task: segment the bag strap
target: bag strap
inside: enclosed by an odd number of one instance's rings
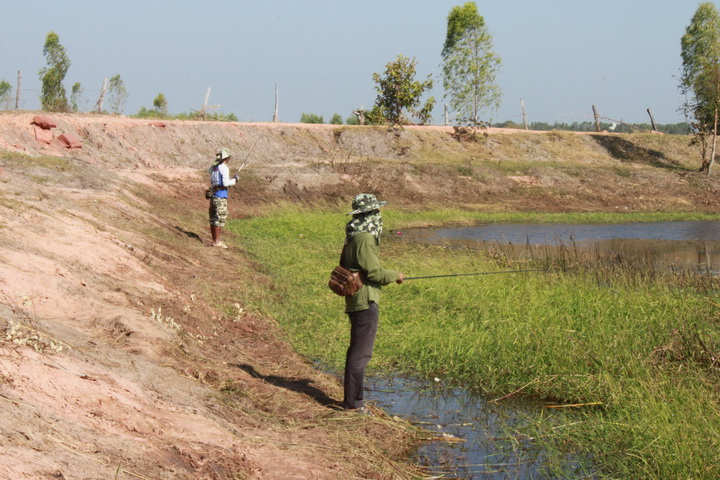
[[[340,254],[340,258],[338,264],[346,268],[348,268],[343,265],[342,259],[345,251],[346,246],[347,248],[347,243],[344,243],[343,247]]]

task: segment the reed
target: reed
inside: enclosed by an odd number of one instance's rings
[[[420,280],[386,287],[381,304],[381,325],[371,369],[396,370],[443,378],[446,382],[464,386],[501,402],[520,396],[544,400],[554,406],[571,404],[576,407],[548,410],[524,422],[524,433],[557,453],[548,463],[569,476],[562,459],[569,451],[589,460],[583,470],[601,478],[717,478],[719,473],[720,411],[717,407],[720,378],[720,339],[718,289],[715,280],[685,271],[657,268],[641,257],[633,259],[582,252],[571,244],[548,250],[530,250],[520,258],[499,244],[485,252],[463,248],[409,245],[388,234],[381,244],[381,262],[387,267],[401,270],[410,276],[490,271],[511,268],[544,267],[547,272]],[[298,352],[341,370],[348,338],[347,320],[342,311],[342,299],[332,294],[326,286],[328,274],[337,262],[346,218],[338,212],[314,212],[287,206],[274,215],[232,224],[240,243],[274,281],[272,290],[249,290],[243,302],[280,320]],[[386,231],[404,229],[410,218],[414,223],[488,221],[482,215],[447,211],[410,214],[389,210],[385,216]],[[553,221],[568,221],[577,217],[556,215]]]

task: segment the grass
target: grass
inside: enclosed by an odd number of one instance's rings
[[[717,478],[719,468],[720,416],[717,406],[720,377],[720,341],[718,289],[712,282],[694,282],[691,277],[649,273],[643,264],[592,263],[571,256],[550,259],[550,273],[529,273],[411,281],[384,289],[380,331],[371,368],[441,377],[494,398],[520,395],[563,404],[591,404],[595,406],[531,418],[525,432],[557,453],[554,462],[562,472],[563,456],[569,452],[590,459],[602,478]],[[347,321],[342,311],[342,299],[332,294],[326,286],[328,274],[336,263],[343,236],[344,212],[307,210],[285,206],[276,214],[232,224],[241,244],[273,280],[273,289],[248,291],[242,302],[278,319],[298,352],[340,370],[347,345]],[[500,270],[507,268],[477,251],[403,244],[389,235],[380,247],[383,266],[404,271],[409,276]],[[385,211],[385,227],[387,232],[413,225],[459,224],[503,221],[610,222],[688,219],[688,215],[658,214],[485,214],[448,209],[429,212]],[[716,218],[699,215],[692,219]]]

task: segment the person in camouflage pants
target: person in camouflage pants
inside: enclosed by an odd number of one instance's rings
[[[211,186],[213,193],[210,199],[209,212],[209,221],[213,247],[228,248],[226,244],[220,240],[220,236],[228,215],[228,187],[234,185],[238,179],[238,174],[231,178],[227,163],[231,157],[230,153],[227,149],[223,149],[216,154],[216,160],[213,166],[209,168]]]

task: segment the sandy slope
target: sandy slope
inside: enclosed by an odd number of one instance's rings
[[[0,159],[0,406],[0,478],[134,479],[141,478],[256,478],[289,479],[382,478],[376,465],[339,447],[334,433],[338,420],[348,432],[357,430],[381,446],[397,437],[396,429],[335,411],[329,405],[340,396],[338,380],[316,372],[282,342],[273,321],[247,312],[238,304],[230,314],[219,304],[232,302],[228,281],[251,267],[236,252],[208,248],[201,174],[218,145],[246,148],[262,127],[252,126],[247,134],[236,124],[170,123],[162,128],[148,122],[115,117],[58,115],[54,137],[69,130],[83,141],[83,149],[67,149],[55,139],[50,146],[36,141],[29,113],[0,115],[0,150],[30,155]],[[222,300],[212,293],[223,290]]]

